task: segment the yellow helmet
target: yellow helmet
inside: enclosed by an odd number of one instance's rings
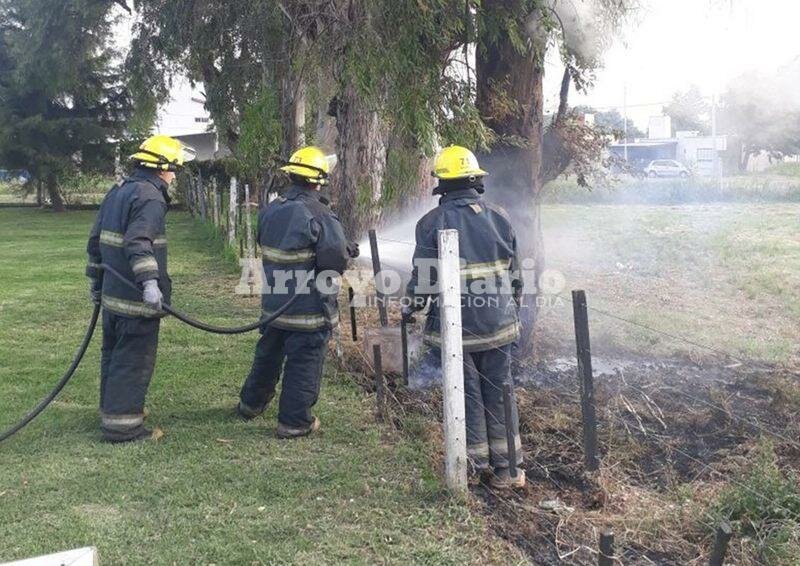
[[[186,163],[194,159],[196,154],[195,150],[176,139],[165,135],[155,135],[146,139],[140,146],[138,151],[128,158],[143,167],[168,171],[175,171]]]
[[[313,146],[307,146],[294,152],[287,163],[280,168],[282,171],[303,177],[314,183],[322,185],[327,184],[330,171],[330,163],[327,156],[320,148]]]
[[[469,149],[459,146],[454,145],[445,148],[440,152],[436,158],[432,175],[440,179],[445,180],[480,177],[489,174],[480,168],[476,157]]]

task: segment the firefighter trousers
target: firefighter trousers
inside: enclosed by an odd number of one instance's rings
[[[146,432],[143,426],[145,399],[155,366],[160,325],[160,319],[138,318],[130,318],[117,315],[104,310],[102,315],[103,335],[101,354],[100,409],[101,415],[101,430],[105,438],[112,441],[123,441],[137,438]]]
[[[309,332],[294,331],[267,327],[263,332],[256,346],[252,368],[242,387],[240,394],[240,403],[252,414],[260,413],[274,396],[277,384],[283,371],[283,383],[279,403],[278,422],[290,427],[305,428],[312,424],[314,417],[310,411],[319,398],[324,359],[328,341],[331,333],[328,328]]]
[[[519,434],[519,420],[515,396],[512,391],[511,423],[506,423],[503,388],[506,383],[513,383],[510,373],[510,360],[509,355],[512,344],[484,351],[464,353],[464,367],[467,449],[469,459],[474,469],[478,471],[486,469],[490,466],[495,469],[509,468],[506,428],[507,424],[512,428],[516,450],[517,466],[522,463],[521,441]]]

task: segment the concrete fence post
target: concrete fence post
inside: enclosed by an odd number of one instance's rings
[[[231,246],[235,246],[236,240],[236,222],[237,218],[238,196],[237,179],[233,176],[230,180],[229,200],[228,219],[228,244]]]
[[[441,351],[443,376],[445,459],[446,485],[455,492],[465,492],[467,488],[467,468],[465,402],[463,363],[461,304],[461,289],[458,230],[439,230],[438,235],[439,271],[441,327],[442,347]]]
[[[245,200],[243,208],[243,212],[245,216],[246,244],[247,246],[247,258],[254,258],[254,241],[252,229],[252,222],[250,212],[250,189],[249,184],[245,184]]]

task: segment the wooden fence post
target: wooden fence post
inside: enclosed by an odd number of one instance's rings
[[[723,566],[726,555],[729,542],[732,535],[732,526],[726,521],[724,521],[718,525],[715,535],[714,545],[709,562],[709,566]]]
[[[582,417],[583,421],[583,439],[585,466],[588,471],[596,471],[599,467],[597,452],[597,426],[589,334],[587,302],[584,290],[573,290],[572,295],[578,366],[578,375],[580,382]]]
[[[407,324],[405,320],[401,320],[401,343],[402,365],[402,372],[403,382],[407,387],[409,380],[409,362],[408,339],[408,335]]]
[[[614,562],[614,535],[612,530],[605,530],[600,533],[599,544],[599,551],[598,566],[613,566]]]
[[[222,191],[219,187],[215,178],[214,182],[215,194],[216,221],[216,225],[222,232],[223,228],[223,216]]]
[[[354,290],[352,286],[349,286],[348,288],[349,310],[350,314],[351,332],[353,342],[357,341],[357,328],[356,311],[354,303]]]
[[[438,248],[442,347],[441,351],[443,374],[444,422],[445,450],[445,470],[447,486],[454,491],[464,493],[467,488],[467,464],[466,441],[465,402],[463,364],[461,306],[461,288],[458,231],[450,229],[438,231]]]
[[[189,173],[186,179],[186,185],[187,207],[190,214],[193,218],[195,215],[194,192],[194,179],[191,175],[191,173]]]
[[[198,170],[197,179],[197,189],[200,207],[200,217],[204,222],[207,218],[207,205],[206,192],[203,180],[202,173]]]
[[[228,217],[228,243],[232,248],[235,244],[236,240],[236,224],[237,218],[238,196],[237,179],[233,176],[230,180]]]
[[[383,292],[383,281],[379,280],[379,275],[381,271],[381,265],[378,248],[376,232],[373,228],[368,231],[369,237],[374,277],[374,281],[378,306],[380,322],[382,327],[388,327],[388,319],[385,296]]]
[[[211,215],[211,220],[214,227],[219,227],[219,215],[217,193],[217,181],[215,177],[212,177],[210,185],[210,197],[212,210]]]
[[[505,428],[506,432],[507,449],[508,465],[511,478],[517,478],[517,473],[516,440],[512,424],[513,422],[513,393],[511,384],[505,383],[503,387]]]

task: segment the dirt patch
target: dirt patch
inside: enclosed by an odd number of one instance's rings
[[[737,488],[746,496],[760,488],[742,487],[742,474],[752,465],[761,446],[768,441],[781,472],[790,478],[800,470],[800,372],[777,365],[741,364],[689,351],[684,358],[673,359],[634,357],[625,349],[600,348],[609,358],[595,364],[596,397],[602,465],[599,473],[584,473],[579,389],[574,364],[570,358],[544,361],[518,370],[518,396],[527,485],[524,490],[510,494],[495,492],[475,480],[471,485],[474,506],[485,515],[492,532],[517,547],[535,564],[596,564],[599,532],[611,528],[615,533],[615,556],[621,564],[687,565],[707,563],[716,525],[725,517],[718,502],[725,493]],[[442,471],[441,398],[438,387],[420,391],[407,390],[397,376],[388,376],[391,424],[399,430],[426,439],[434,468]],[[788,520],[771,521],[764,532],[747,518],[734,521],[735,533],[726,562],[744,565],[797,563],[765,552],[770,531],[789,529],[788,539],[800,539],[800,518],[789,516]],[[344,333],[337,348],[345,369],[356,373],[364,389],[374,390],[372,363]],[[359,328],[377,325],[377,316],[369,309],[359,309]],[[390,311],[390,324],[398,324],[398,313]]]
[[[612,375],[601,375],[595,380],[602,468],[596,475],[583,472],[582,428],[575,372],[570,369],[539,371],[527,377],[528,385],[517,391],[528,487],[518,494],[496,494],[482,486],[475,489],[498,534],[517,545],[537,564],[595,564],[599,530],[612,527],[616,534],[617,557],[625,564],[700,564],[708,558],[715,521],[708,508],[722,486],[727,485],[749,459],[750,452],[765,437],[774,443],[782,465],[788,470],[800,470],[799,433],[797,417],[799,385],[794,372],[779,368],[732,366],[700,366],[689,362],[628,363]],[[730,562],[738,564],[762,563],[754,550],[742,544],[731,551]],[[541,502],[562,502],[559,512],[542,510]]]
[[[611,528],[616,534],[616,557],[624,564],[686,565],[707,562],[718,517],[712,511],[720,490],[735,484],[737,475],[752,459],[751,454],[765,438],[773,444],[781,466],[788,471],[800,471],[800,424],[796,416],[800,410],[800,381],[796,372],[784,368],[735,365],[703,365],[677,360],[658,361],[628,360],[613,372],[596,375],[596,396],[602,464],[599,473],[584,473],[580,403],[574,368],[544,363],[519,377],[523,382],[517,391],[528,486],[518,493],[499,493],[476,481],[470,482],[476,505],[494,533],[517,547],[536,564],[597,564],[597,540],[601,530]],[[425,437],[432,448],[431,461],[442,470],[441,397],[438,388],[411,392],[390,376],[392,423],[399,430]],[[765,564],[758,546],[742,534],[740,544],[731,546],[728,562],[739,564]]]

